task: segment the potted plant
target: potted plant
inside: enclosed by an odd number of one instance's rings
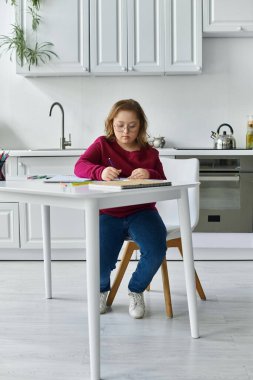
[[[45,42],[37,42],[37,32],[41,19],[39,12],[40,7],[42,0],[28,0],[27,12],[31,15],[32,20],[31,25],[31,29],[30,33],[35,35],[33,46],[27,39],[24,30],[18,21],[12,25],[12,30],[9,36],[4,35],[0,36],[0,48],[5,52],[9,52],[11,61],[14,51],[16,56],[16,60],[21,67],[27,64],[30,71],[31,66],[37,66],[40,64],[44,64],[52,59],[52,57],[58,57],[56,53],[52,49],[53,43],[47,41]],[[9,1],[11,6],[17,7],[17,0],[6,0],[7,4]],[[16,16],[16,21],[18,18]]]

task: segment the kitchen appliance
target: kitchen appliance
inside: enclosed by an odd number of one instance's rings
[[[200,209],[199,222],[195,230],[197,232],[253,232],[253,156],[242,156],[238,155],[217,157],[218,156],[208,156],[208,152],[206,156],[193,156],[199,159],[200,165]],[[190,158],[190,156],[181,156],[178,158]]]
[[[225,123],[223,123],[218,127],[217,132],[212,131],[211,139],[212,137],[214,140],[214,148],[217,149],[235,149],[236,147],[236,142],[234,137],[233,136],[233,129],[229,124]],[[230,130],[231,134],[226,134],[228,133],[224,130],[222,135],[220,134],[219,133],[222,127],[223,129],[224,127],[228,127]]]

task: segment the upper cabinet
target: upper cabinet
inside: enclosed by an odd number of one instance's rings
[[[152,73],[152,74],[164,72],[164,32],[165,28],[164,21],[164,0],[128,0],[128,70],[133,72]]]
[[[253,0],[203,0],[203,30],[204,36],[209,37],[215,37],[219,36],[224,37],[249,37],[253,36]]]
[[[17,72],[26,75],[130,75],[157,75],[184,73],[201,73],[202,59],[202,0],[60,0],[42,2],[40,10],[41,22],[37,33],[32,33],[35,39],[42,42],[49,41],[54,44],[54,50],[60,58],[54,58],[47,63],[34,67],[29,71],[27,66],[22,67],[18,66]],[[22,0],[19,15],[20,22],[26,31],[31,29],[31,17],[27,11],[27,0]]]
[[[66,75],[84,75],[89,73],[89,0],[66,0],[41,2],[41,6],[39,12],[41,19],[37,32],[31,32],[31,15],[27,11],[30,3],[25,0],[21,0],[18,12],[18,22],[23,27],[26,32],[26,36],[33,47],[37,40],[39,43],[47,41],[54,43],[53,51],[58,55],[58,58],[54,57],[47,63],[36,66],[32,66],[30,70],[26,64],[22,68],[17,64],[17,73],[25,75],[35,76]]]
[[[126,0],[93,0],[90,5],[90,26],[91,40],[90,49],[91,71],[95,73],[116,73],[126,71],[128,66],[127,59],[127,19],[126,15],[127,9],[127,4]]]
[[[167,74],[186,73],[184,74],[200,73],[202,68],[202,0],[165,0],[165,36],[165,70]]]
[[[130,72],[131,74],[146,73],[160,73],[164,72],[164,2],[160,0],[95,0],[90,3],[91,21],[90,25],[91,37],[91,72],[98,74],[115,73],[119,73],[125,75]]]
[[[91,3],[91,72],[98,74],[113,73],[133,75],[143,73],[155,74],[200,73],[202,65],[202,0],[100,0],[96,0]]]

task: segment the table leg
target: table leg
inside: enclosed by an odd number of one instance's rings
[[[43,244],[44,265],[45,287],[46,298],[52,298],[52,291],[51,270],[51,243],[50,222],[50,206],[41,205],[42,222],[42,226]]]
[[[99,248],[100,247],[99,240],[99,212],[97,200],[91,200],[86,204],[85,211],[86,241],[86,251],[87,273],[87,295],[88,313],[89,335],[90,359],[90,366],[91,380],[100,380],[100,323],[99,304],[100,282],[100,271]]]
[[[184,253],[184,266],[186,286],[189,314],[190,323],[191,331],[191,336],[194,338],[199,338],[197,307],[195,287],[195,278],[194,263],[192,241],[192,234],[190,220],[190,215],[188,193],[188,189],[181,189],[181,197],[178,201],[178,206],[180,225],[181,236],[183,253]]]

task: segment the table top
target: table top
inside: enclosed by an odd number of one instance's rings
[[[28,180],[25,178],[17,179],[20,177],[14,177],[16,178],[11,178],[5,181],[0,181],[0,192],[24,193],[45,194],[56,195],[66,197],[75,197],[82,198],[86,197],[97,198],[103,198],[109,196],[113,196],[121,194],[125,196],[130,193],[144,193],[152,191],[157,191],[164,192],[182,188],[187,186],[187,188],[196,186],[198,183],[184,183],[186,182],[172,184],[172,186],[160,187],[138,188],[134,189],[114,190],[116,189],[111,190],[106,188],[98,189],[89,189],[89,186],[87,184],[81,185],[76,186],[71,184],[53,183],[46,183],[41,180]]]
[[[185,183],[178,183],[171,186],[158,187],[142,188],[122,190],[113,190],[105,189],[101,190],[89,189],[88,185],[74,186],[71,184],[64,185],[59,183],[44,183],[43,180],[35,180],[19,179],[15,178],[0,182],[0,200],[7,202],[8,201],[31,203],[42,203],[42,199],[44,204],[55,204],[57,199],[61,206],[63,206],[72,201],[80,201],[99,200],[99,208],[105,208],[146,203],[171,199],[176,199],[180,197],[180,190],[183,188],[195,187],[199,184],[193,183],[189,184]]]

